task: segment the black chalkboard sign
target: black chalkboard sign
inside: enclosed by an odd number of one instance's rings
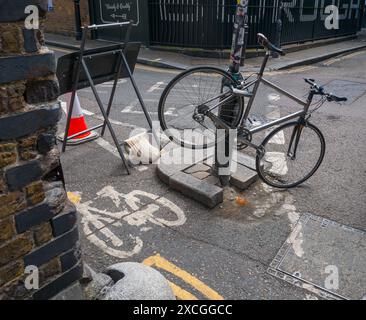
[[[150,34],[149,29],[149,2],[146,0],[89,0],[91,15],[91,24],[98,24],[96,25],[129,21],[133,20],[135,26],[132,30],[131,35],[131,41],[141,42],[148,46],[150,42],[149,39]],[[127,28],[122,28],[116,27],[116,28],[96,30],[93,34],[94,38],[102,39],[117,42],[123,42],[125,37]]]
[[[99,0],[99,6],[102,23],[111,23],[128,21],[133,20],[136,26],[140,21],[140,15],[139,0]]]
[[[120,50],[124,50],[127,61],[132,74],[134,71],[141,44],[142,43],[128,43],[126,47],[122,44],[108,46],[84,51],[84,54],[90,56],[85,58],[86,64],[93,79],[95,85],[114,80],[117,70],[117,65],[119,57],[118,52]],[[76,59],[79,55],[79,52],[74,52],[63,56],[58,60],[57,71],[57,75],[59,82],[60,90],[60,94],[71,92],[73,88],[73,72]],[[77,90],[90,87],[90,85],[85,72],[82,68]],[[125,67],[123,68],[119,78],[126,78],[129,76]]]

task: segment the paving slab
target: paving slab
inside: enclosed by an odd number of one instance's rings
[[[178,172],[170,178],[170,182],[169,186],[174,190],[178,191],[187,196],[205,205],[210,208],[213,208],[219,204],[223,202],[223,189],[214,185],[212,185],[193,176],[182,172]]]
[[[217,179],[213,173],[212,167],[214,162],[213,150],[204,151],[197,152],[193,149],[188,151],[182,148],[175,148],[170,145],[171,150],[164,152],[157,169],[157,176],[172,189],[181,193],[188,197],[197,201],[203,204],[209,208],[213,208],[220,204],[224,201],[224,187],[219,184]],[[244,154],[236,152],[233,158],[231,185],[241,190],[245,190],[258,180],[258,175],[255,171],[255,160]]]
[[[231,177],[230,184],[241,190],[245,190],[247,189],[254,183],[258,180],[258,173],[240,164],[239,163],[237,170],[233,173]]]

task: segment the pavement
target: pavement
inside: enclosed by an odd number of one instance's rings
[[[209,209],[186,197],[169,189],[156,175],[156,165],[138,166],[129,177],[125,172],[109,134],[93,142],[77,147],[71,147],[61,156],[69,197],[77,205],[80,216],[80,233],[84,259],[96,272],[102,272],[107,266],[124,262],[138,262],[155,268],[168,279],[177,299],[236,299],[275,299],[320,299],[325,298],[307,282],[301,286],[296,282],[286,281],[267,271],[286,243],[293,243],[297,265],[301,265],[301,271],[308,270],[311,278],[320,271],[314,267],[338,263],[330,260],[333,256],[342,257],[344,250],[352,247],[354,251],[347,253],[351,260],[358,258],[356,266],[365,265],[364,231],[366,227],[365,195],[366,115],[366,50],[364,49],[308,65],[280,71],[268,70],[266,77],[302,98],[309,89],[302,79],[306,77],[315,79],[335,93],[351,98],[347,104],[341,105],[328,103],[312,117],[312,122],[322,130],[327,142],[327,151],[324,163],[315,176],[301,187],[283,191],[270,188],[258,181],[245,192],[232,191],[246,200],[247,205],[239,205],[229,197],[221,206]],[[347,239],[337,239],[324,249],[327,255],[312,247],[319,262],[311,264],[312,255],[298,249],[307,250],[308,239],[321,239],[298,231],[299,219],[309,214],[340,224],[344,230],[352,229],[361,231],[357,246],[341,246]],[[120,81],[111,116],[117,134],[121,141],[128,138],[134,128],[148,128],[130,84],[126,81]],[[139,63],[136,67],[135,77],[152,117],[156,122],[158,101],[164,88],[180,71],[175,69],[158,68]],[[286,97],[278,96],[270,89],[263,87],[260,91],[254,112],[266,115],[274,109],[282,115],[298,109]],[[352,269],[340,270],[340,286],[346,281],[348,296],[355,297],[366,290],[362,267],[355,273]],[[90,89],[85,89],[78,92],[89,126],[98,124],[101,118],[94,98]],[[112,85],[108,83],[97,86],[103,100],[106,104]],[[64,48],[51,47],[58,57],[71,51]],[[326,228],[322,226],[321,241],[328,240]],[[292,259],[286,261],[286,270],[293,270]],[[357,274],[357,280],[349,281],[349,274]],[[64,117],[59,127],[61,132],[66,122]],[[276,60],[271,60],[271,65],[280,63]],[[320,49],[313,49],[312,56]],[[337,44],[337,50],[345,44]],[[322,54],[329,50],[323,47]],[[353,268],[349,264],[345,268]]]
[[[283,46],[284,51],[287,53],[286,56],[271,60],[267,67],[267,71],[275,71],[288,69],[299,66],[307,65],[359,50],[366,47],[366,31],[361,31],[356,38],[344,37],[339,39],[336,43],[334,39],[317,41],[314,43],[307,43]],[[185,70],[192,67],[200,65],[212,65],[227,68],[227,58],[212,58],[191,56],[179,51],[174,52],[166,50],[160,50],[152,48],[142,47],[138,59],[138,63],[159,68],[165,68],[179,70]],[[65,36],[53,34],[46,34],[46,45],[74,50],[78,50],[80,43],[73,38]],[[249,71],[256,70],[260,65],[262,60],[263,50],[256,51],[252,49],[248,55],[251,58],[246,60],[245,67],[241,71]],[[94,48],[106,45],[107,41],[95,40],[89,40],[87,43],[87,48]]]

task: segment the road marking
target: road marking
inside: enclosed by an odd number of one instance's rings
[[[276,134],[276,135],[272,137],[271,141],[269,142],[270,144],[285,145],[285,136],[283,131],[281,131]]]
[[[268,95],[268,97],[269,101],[274,102],[279,101],[281,98],[279,94],[275,93],[272,93]],[[275,107],[277,107],[276,105]]]
[[[92,90],[90,89],[92,88],[83,88],[85,89],[80,89],[77,91],[87,93],[89,94],[93,94]],[[106,90],[101,90],[98,88],[99,84],[97,87],[98,94],[108,94],[110,93]]]
[[[96,140],[94,142],[98,144],[98,145],[118,158],[120,158],[119,152],[118,151],[116,147],[112,146],[109,142],[104,139],[100,137]],[[127,123],[123,123],[115,120],[110,119],[110,122],[113,124],[125,127],[134,128],[136,128],[136,126]],[[147,166],[140,166],[136,168],[137,171],[142,172],[148,170]],[[67,113],[67,106],[66,102],[61,102],[61,107],[63,110],[66,115]],[[84,109],[83,108],[83,113],[86,115],[91,116],[95,115],[95,114]],[[104,118],[101,116],[95,116],[95,118],[99,120],[104,121]]]
[[[151,267],[155,267],[159,269],[164,270],[177,277],[181,279],[188,284],[197,290],[210,300],[225,300],[222,296],[212,289],[205,284],[200,280],[190,274],[162,257],[159,254],[148,258],[143,261],[143,265],[144,264]],[[175,288],[178,298],[184,297],[186,293],[176,289],[182,289],[174,286],[173,291]]]
[[[140,253],[143,248],[144,243],[140,236],[146,232],[153,230],[152,226],[167,227],[174,227],[183,225],[186,221],[185,213],[179,207],[169,200],[163,197],[147,192],[139,190],[135,190],[126,194],[119,192],[112,186],[106,186],[98,192],[94,198],[89,201],[81,202],[81,197],[76,193],[68,193],[69,198],[76,206],[78,211],[81,215],[81,222],[83,231],[88,240],[104,252],[112,256],[122,259],[132,257]],[[125,234],[122,238],[115,232],[115,228],[121,229],[127,226],[130,226],[131,234]],[[102,201],[104,199],[109,199],[113,202],[114,207],[106,209]],[[124,241],[125,237],[129,237],[127,241]],[[173,214],[175,218],[172,219]]]
[[[285,176],[288,172],[288,168],[286,159],[286,155],[284,153],[276,152],[266,152],[264,161],[269,161],[272,165],[270,172],[274,173],[276,175]]]
[[[173,74],[177,75],[181,73],[183,72],[180,70],[167,69],[163,68],[158,68],[144,65],[140,64],[137,64],[135,68],[135,69],[152,72],[158,73]]]
[[[114,81],[111,81],[107,82],[100,84],[101,87],[108,88],[113,88],[114,84]],[[124,84],[128,82],[126,79],[119,79],[117,85],[119,85]]]
[[[116,125],[128,128],[129,128],[135,129],[140,128],[136,126],[128,123],[124,123],[116,120],[110,119],[109,118],[110,123]],[[104,120],[103,116],[101,116],[95,115],[94,118],[99,120],[104,121]]]
[[[190,301],[193,300],[198,300],[198,298],[189,292],[183,289],[177,285],[170,281],[168,281],[168,283],[170,286],[176,298],[180,300]]]
[[[124,123],[116,120],[110,119],[108,120],[113,124],[134,129],[138,128],[137,127],[137,126],[127,123]],[[94,115],[96,114],[85,109],[82,109],[84,115],[90,116],[96,119],[100,120],[104,122],[104,117],[99,115]],[[67,115],[67,103],[62,101],[61,102],[61,107],[65,114]]]
[[[110,144],[109,142],[102,138],[99,138],[94,142],[104,149],[112,154],[118,158],[120,158],[120,156],[118,151],[116,147]]]
[[[100,137],[101,138],[96,139],[94,142],[104,149],[109,152],[113,155],[118,158],[120,158],[120,156],[117,148],[104,139]],[[148,168],[145,166],[138,166],[140,167],[136,167],[135,169],[140,172],[146,171]],[[127,157],[128,159],[128,156]]]
[[[164,89],[160,86],[164,85],[164,82],[157,82],[157,83],[153,85],[153,86],[149,88],[147,92],[150,93],[151,93],[157,90],[162,90]]]
[[[142,115],[145,113],[141,110],[135,110],[133,109],[138,108],[139,101],[138,100],[134,100],[129,105],[122,109],[121,113],[126,114],[133,114],[138,115]],[[177,113],[176,115],[175,113],[176,109],[174,108],[169,108],[165,113],[165,115],[173,117],[178,117]],[[155,103],[158,101],[154,99],[145,99],[145,102],[151,102]],[[150,111],[149,113],[152,115],[158,115],[158,112]]]
[[[274,108],[272,105],[273,110],[271,110],[266,114],[266,118],[267,118],[271,120],[278,120],[281,116],[281,115],[280,111],[278,107]]]
[[[278,106],[274,105],[269,105],[265,107],[268,111],[265,117],[270,120],[273,121],[281,118],[281,114],[280,109]],[[272,138],[269,143],[273,144],[284,145],[285,143],[285,136],[283,131],[281,131]],[[280,100],[280,96],[277,94],[270,94],[268,97],[271,102]],[[275,128],[271,128],[265,131],[265,136],[268,136],[274,129]]]

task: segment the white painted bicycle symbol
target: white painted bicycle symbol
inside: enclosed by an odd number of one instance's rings
[[[113,187],[109,186],[102,189],[93,200],[77,204],[77,208],[82,217],[81,221],[85,235],[95,245],[110,255],[119,258],[126,258],[131,257],[139,253],[143,247],[143,241],[140,237],[142,233],[152,230],[154,225],[161,227],[173,227],[183,225],[186,221],[186,217],[183,211],[176,205],[168,199],[146,192],[138,190],[125,194],[117,192]],[[136,227],[139,230],[138,235],[128,234],[128,240],[124,241],[118,236],[113,231],[116,227],[120,229],[125,224]],[[101,202],[106,199],[110,199],[114,204],[117,211],[111,213],[110,209],[100,209]]]

